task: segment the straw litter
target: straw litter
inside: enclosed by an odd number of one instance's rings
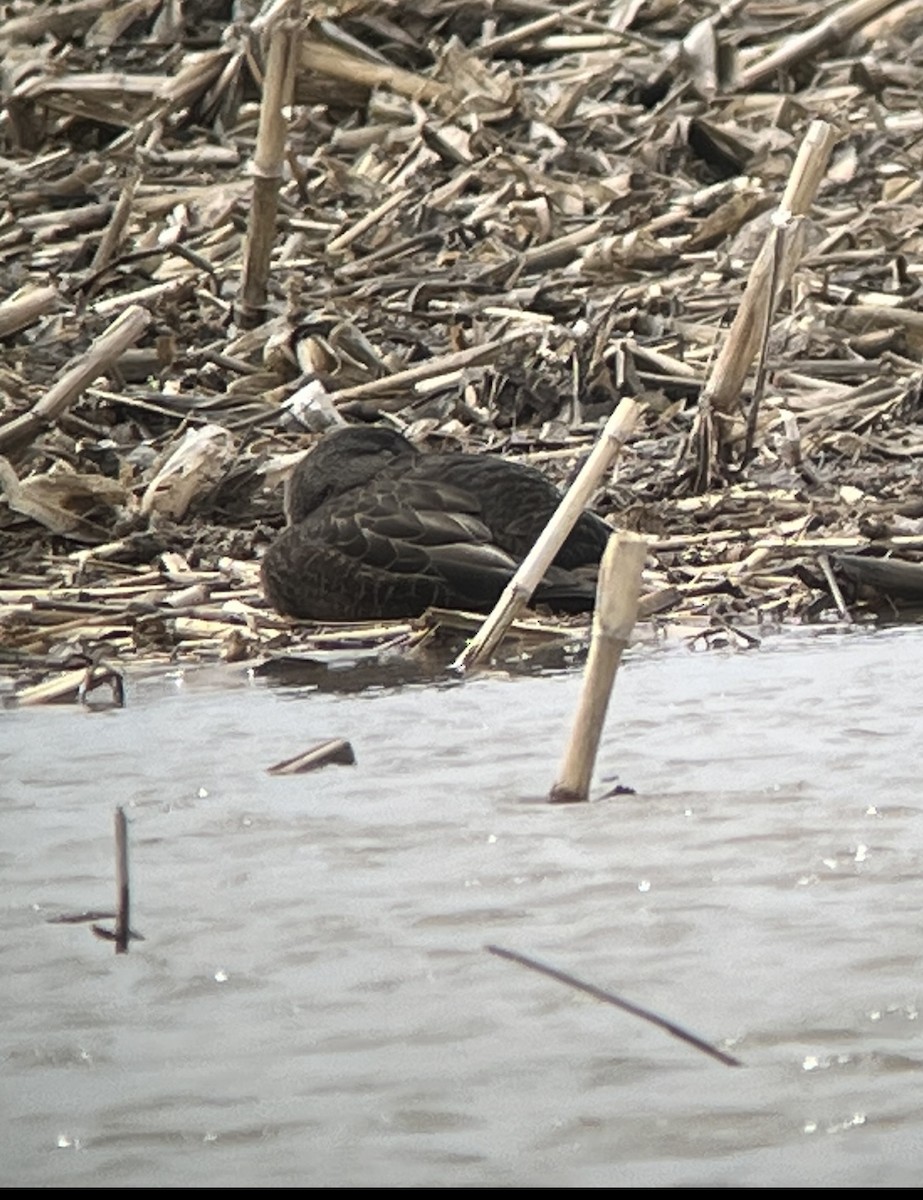
[[[752,644],[761,626],[870,619],[908,599],[863,576],[863,561],[923,560],[921,381],[923,3],[867,0],[822,5],[615,0],[554,5],[535,0],[227,3],[223,0],[11,0],[0,33],[0,661],[7,685],[31,702],[72,696],[125,663],[235,662],[340,652],[410,655],[468,619],[437,614],[393,626],[301,628],[270,611],[259,593],[259,557],[282,524],[282,480],[320,431],[339,421],[387,421],[426,447],[509,454],[540,466],[562,485],[573,477],[620,398],[641,400],[642,419],[593,506],[614,524],[649,535],[643,610],[659,631]],[[537,618],[519,624],[520,645],[583,634],[587,624]]]

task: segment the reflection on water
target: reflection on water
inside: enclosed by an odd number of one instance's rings
[[[0,713],[0,862],[3,884],[0,984],[5,1020],[1,1157],[7,1186],[719,1186],[915,1186],[920,1158],[920,915],[923,824],[917,761],[923,634],[918,629],[779,642],[739,655],[638,651],[626,659],[611,712],[597,778],[633,786],[637,795],[563,809],[545,804],[580,683],[575,673],[345,693],[195,672],[135,682],[124,710],[101,713],[61,708]],[[745,1070],[729,1070],[650,1026],[483,951],[489,942],[534,956],[677,1020],[745,1060]],[[134,925],[147,939],[119,958],[84,927],[47,924],[49,915],[113,904],[112,809],[121,802],[131,815]],[[304,776],[268,777],[264,768],[329,736],[350,739],[359,763]]]
[[[278,655],[256,668],[254,674],[274,684],[286,684],[302,690],[309,688],[338,694],[371,693],[417,684],[453,685],[460,680],[452,665],[465,647],[465,637],[460,634],[443,635],[437,630],[437,637],[430,636],[414,645],[399,637],[392,642],[356,650],[355,643],[285,656]],[[564,641],[553,635],[544,640],[537,635],[521,639],[511,637],[492,660],[500,671],[514,673],[519,677],[572,669],[582,665],[586,657],[586,634],[577,627],[573,639]]]

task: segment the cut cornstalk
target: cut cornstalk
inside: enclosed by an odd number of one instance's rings
[[[610,540],[601,563],[591,643],[580,697],[570,737],[558,778],[548,798],[555,803],[580,802],[588,800],[590,783],[611,693],[620,661],[636,619],[642,570],[647,549],[647,542],[641,535],[619,531]]]

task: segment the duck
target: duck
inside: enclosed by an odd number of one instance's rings
[[[449,452],[423,453],[391,426],[339,426],[327,432],[296,465],[286,487],[284,507],[288,524],[264,554],[261,569],[263,590],[271,606],[287,617],[316,622],[350,622],[414,618],[431,606],[489,613],[560,502],[561,492],[536,468],[484,453]],[[595,572],[612,528],[589,509],[581,514],[531,600],[559,612],[591,611],[595,598]]]

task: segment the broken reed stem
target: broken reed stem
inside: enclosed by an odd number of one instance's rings
[[[342,738],[332,738],[319,743],[308,750],[286,760],[281,761],[268,768],[267,772],[272,775],[288,775],[305,773],[333,763],[344,765],[354,765],[356,761],[354,750],[350,742]]]
[[[283,110],[291,101],[294,62],[300,31],[291,21],[280,21],[270,31],[266,70],[263,85],[257,141],[251,170],[253,177],[253,194],[243,267],[240,308],[241,323],[250,326],[261,323],[265,309],[272,251],[275,243],[279,193],[283,172],[287,131],[287,121]]]
[[[100,240],[90,266],[88,274],[93,277],[110,263],[117,253],[130,217],[136,191],[141,178],[141,171],[136,166],[130,170],[121,191],[113,215]]]
[[[60,300],[60,294],[57,287],[51,286],[26,287],[18,294],[0,304],[0,339],[27,327],[49,312],[53,311]]]
[[[387,63],[378,63],[324,39],[307,35],[300,48],[300,72],[304,77],[318,74],[373,89],[379,88],[392,91],[421,104],[432,103],[436,105],[450,102],[453,91],[448,85]]]
[[[577,519],[587,506],[605,471],[610,468],[635,425],[641,410],[638,402],[625,398],[609,418],[597,443],[545,528],[476,635],[452,664],[452,669],[463,672],[491,653],[499,643],[512,622],[528,601],[566,539]]]
[[[132,305],[124,310],[120,315],[65,372],[59,380],[30,410],[0,427],[0,454],[13,454],[32,442],[34,438],[55,422],[96,378],[105,373],[127,348],[135,342],[150,322],[151,314],[140,305]]]
[[[115,931],[116,953],[127,953],[129,948],[130,930],[130,896],[127,833],[127,822],[123,808],[119,805],[115,811],[116,871],[117,897],[117,913]]]
[[[802,237],[786,237],[777,263],[776,248],[777,228],[790,223],[791,217],[805,216],[809,212],[824,174],[837,134],[830,124],[818,120],[811,123],[802,143],[787,186],[774,219],[774,226],[755,261],[737,313],[702,393],[699,407],[720,414],[729,414],[736,406],[758,347],[763,328],[771,319],[778,297],[788,285],[800,256]],[[777,280],[774,292],[769,292],[772,278]]]
[[[759,413],[768,373],[767,362],[767,352],[772,323],[773,307],[771,303],[766,305],[764,319],[758,347],[753,393],[747,414],[744,447],[740,457],[741,465],[749,462],[753,452]],[[774,221],[772,236],[772,267],[767,293],[772,297],[777,295],[779,274],[781,268],[786,236],[792,236],[791,219],[787,213],[780,213],[778,222]]]
[[[781,71],[828,47],[848,39],[853,33],[894,6],[900,0],[853,0],[853,2],[838,6],[814,26],[807,30],[786,39],[769,54],[746,67],[739,73],[736,83],[741,91],[757,86]]]
[[[329,254],[336,254],[346,249],[368,230],[380,224],[391,211],[401,205],[411,196],[412,192],[410,188],[404,188],[390,196],[343,232],[328,243],[327,250]]]
[[[803,241],[803,221],[791,219],[804,217],[809,211],[826,168],[836,137],[834,129],[824,121],[813,121],[805,135],[780,205],[773,217],[773,227],[754,263],[736,315],[702,391],[689,443],[689,451],[695,462],[693,487],[699,493],[706,491],[728,460],[728,446],[738,436],[730,417],[739,409],[742,390],[762,336],[770,328],[778,297],[788,286],[801,253]],[[794,224],[794,233],[779,241],[780,228]]]
[[[823,553],[817,557],[840,617],[844,622],[851,623],[852,619],[850,615],[841,590],[833,572],[829,554]]]
[[[620,661],[636,619],[642,571],[647,550],[647,540],[638,534],[621,531],[611,537],[602,560],[598,582],[591,643],[580,697],[571,733],[557,780],[551,790],[549,800],[553,803],[583,802],[588,799],[590,783],[611,693]]]
[[[496,339],[471,346],[464,349],[433,357],[420,364],[359,384],[329,392],[327,397],[331,405],[338,406],[347,402],[388,396],[444,374],[489,362],[495,359],[499,351],[517,342],[534,336],[535,329],[531,327],[512,331]]]

